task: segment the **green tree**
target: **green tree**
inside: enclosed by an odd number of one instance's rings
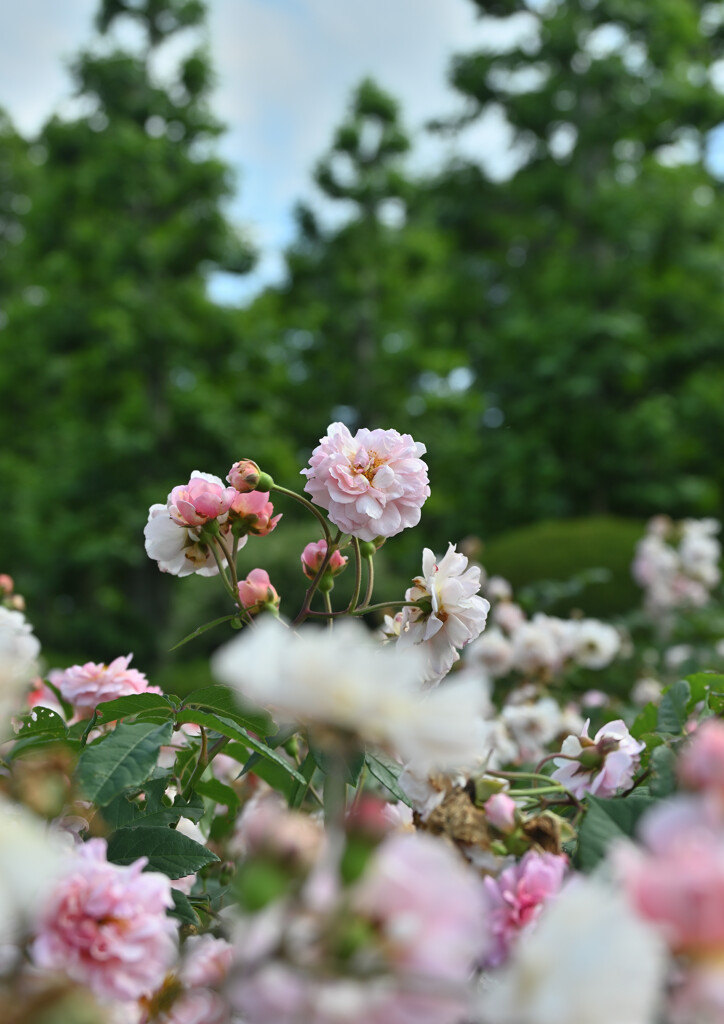
[[[428,201],[449,241],[450,304],[430,311],[429,323],[445,319],[462,341],[489,411],[469,443],[474,452],[469,480],[486,532],[537,519],[602,511],[641,516],[665,509],[676,515],[715,513],[722,508],[724,473],[716,453],[724,416],[720,397],[724,383],[724,249],[722,184],[707,158],[714,129],[724,121],[724,97],[715,84],[716,63],[724,55],[724,6],[684,0],[563,0],[547,3],[519,0],[475,0],[481,15],[525,30],[511,46],[456,57],[450,80],[467,103],[460,119],[446,130],[467,128],[491,108],[500,108],[513,129],[520,167],[507,181],[492,180],[474,160],[457,159],[430,187]]]
[[[134,18],[143,40],[136,50],[112,50],[100,45],[80,55],[73,67],[79,113],[70,119],[51,118],[34,145],[46,156],[25,222],[27,236],[22,246],[26,286],[10,309],[8,326],[0,334],[0,366],[10,357],[14,371],[0,382],[0,419],[14,451],[3,467],[7,490],[14,498],[7,535],[14,539],[7,569],[15,572],[29,599],[40,634],[48,645],[107,659],[132,645],[138,656],[148,657],[163,637],[173,586],[144,555],[142,531],[148,507],[196,468],[220,471],[248,448],[248,435],[269,436],[267,414],[253,380],[256,356],[238,341],[233,313],[214,304],[207,296],[207,277],[213,269],[242,273],[251,265],[251,250],[226,217],[224,204],[234,188],[229,168],[214,155],[214,141],[222,130],[207,106],[213,77],[203,47],[182,58],[174,72],[163,76],[156,70],[163,47],[180,32],[200,32],[205,6],[196,0],[103,0],[97,21],[103,34],[120,18]],[[261,456],[274,457],[271,443],[261,445]]]

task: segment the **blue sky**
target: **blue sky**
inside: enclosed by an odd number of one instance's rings
[[[281,272],[281,251],[292,235],[291,209],[298,198],[314,198],[309,176],[313,164],[328,144],[333,127],[342,118],[348,93],[364,75],[370,74],[401,101],[406,123],[417,141],[412,162],[420,167],[436,163],[449,145],[425,136],[421,126],[427,119],[458,109],[458,100],[444,80],[451,55],[495,41],[494,27],[477,19],[471,0],[210,0],[208,40],[218,79],[213,108],[229,130],[219,144],[223,157],[236,169],[239,189],[230,214],[250,231],[263,255],[257,272],[238,283],[218,278],[212,286],[219,299],[241,302],[267,281],[277,280]],[[92,22],[97,0],[27,0],[0,4],[0,101],[22,132],[34,133],[50,113],[69,111],[70,80],[65,67],[70,58],[93,38]],[[491,115],[461,144],[505,173],[508,131],[501,119]]]

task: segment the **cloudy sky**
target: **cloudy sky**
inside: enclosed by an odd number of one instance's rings
[[[250,230],[264,256],[257,271],[240,286],[221,279],[214,284],[219,298],[241,301],[264,282],[277,279],[281,271],[281,252],[292,233],[291,210],[296,199],[313,197],[309,170],[328,145],[333,127],[341,120],[349,91],[368,73],[402,102],[405,120],[416,140],[415,163],[426,167],[443,156],[445,143],[426,138],[421,126],[428,119],[460,108],[458,99],[446,84],[446,71],[452,54],[496,42],[496,27],[477,19],[472,0],[210,0],[209,43],[219,82],[213,99],[216,113],[230,129],[220,144],[223,155],[236,170],[239,188],[230,213]],[[91,42],[96,0],[25,0],[21,3],[0,3],[0,100],[21,132],[35,133],[49,114],[67,109],[70,85],[66,64],[79,49]],[[492,115],[462,143],[504,172],[508,137],[505,125]]]

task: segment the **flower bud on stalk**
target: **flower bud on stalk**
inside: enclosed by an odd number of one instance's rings
[[[256,490],[259,483],[261,472],[257,464],[251,460],[247,459],[242,459],[234,464],[231,468],[226,478],[229,483],[240,493],[245,493]]]
[[[310,542],[304,549],[301,556],[302,569],[306,577],[312,580],[314,579],[327,554],[327,543],[325,539],[321,539],[317,542]],[[330,580],[344,569],[348,561],[348,557],[335,550],[331,556],[325,572],[325,580],[328,575]]]
[[[276,613],[280,603],[280,597],[270,581],[268,573],[264,569],[256,568],[251,571],[245,580],[238,583],[238,590],[240,601],[246,611],[253,614],[266,610]]]

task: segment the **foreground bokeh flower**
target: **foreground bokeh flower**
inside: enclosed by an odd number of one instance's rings
[[[391,537],[419,523],[422,506],[430,493],[426,464],[419,457],[427,452],[424,445],[392,429],[359,429],[353,438],[345,424],[338,422],[331,424],[310,458],[310,468],[301,471],[308,478],[305,488],[315,503],[328,511],[330,521],[344,532],[368,542],[378,537]]]
[[[87,986],[98,996],[107,1000],[131,1001],[150,995],[160,986],[176,954],[177,923],[165,913],[173,905],[170,880],[163,874],[142,871],[148,860],[143,857],[126,867],[108,863],[105,840],[93,839],[79,847],[69,871],[53,888],[41,915],[31,954],[37,966],[58,971]]]
[[[361,624],[349,620],[337,624],[332,632],[304,626],[297,635],[269,617],[219,649],[211,664],[218,679],[238,690],[246,698],[278,715],[281,720],[294,720],[309,726],[330,725],[363,741],[381,745],[426,768],[456,768],[471,764],[484,754],[482,713],[485,707],[485,692],[476,680],[453,681],[427,694],[421,689],[427,662],[419,650],[402,651],[378,645]]]

